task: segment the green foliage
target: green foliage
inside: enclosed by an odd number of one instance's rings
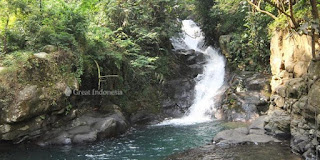
[[[248,7],[244,1],[238,0],[218,0],[220,1],[216,1],[216,3],[210,10],[210,18],[215,21],[217,22],[216,26],[211,26],[216,28],[214,30],[218,36],[227,34],[231,32],[240,32],[244,30],[245,29],[243,25],[245,23],[245,19],[248,11]]]
[[[180,30],[180,25],[177,20],[180,17],[184,18],[189,15],[189,11],[195,6],[190,3],[194,0],[183,1],[161,0],[137,0],[133,1],[113,0],[67,0],[46,0],[40,5],[38,0],[0,0],[0,21],[0,54],[6,54],[0,58],[0,66],[8,66],[11,74],[22,68],[36,73],[57,72],[72,84],[72,77],[76,77],[83,87],[96,87],[97,71],[93,59],[99,63],[102,75],[111,74],[117,74],[121,76],[117,81],[117,89],[122,89],[128,97],[122,98],[126,101],[135,100],[147,86],[162,85],[172,72],[169,68],[174,61],[170,52],[172,47],[169,39]],[[50,61],[55,65],[51,67],[45,67],[44,60],[36,60],[32,58],[32,53],[40,52],[47,45],[54,45],[58,50],[50,54]],[[62,77],[50,77],[44,80],[38,73],[28,77],[20,77],[21,81],[36,83],[43,85],[49,85]],[[24,50],[29,50],[28,55]]]
[[[219,38],[219,34],[215,31],[214,27],[218,26],[220,18],[220,17],[215,16],[211,17],[210,15],[210,11],[213,6],[215,5],[215,1],[211,0],[196,0],[194,1],[195,7],[195,11],[197,19],[197,20],[200,24],[203,32],[205,33],[206,37],[206,41],[210,44],[215,44],[218,38]]]
[[[251,12],[246,16],[244,25],[245,29],[243,32],[234,34],[233,39],[228,45],[228,49],[232,56],[229,60],[232,67],[237,68],[241,70],[262,71],[268,71],[270,52],[270,40],[268,35],[268,31],[266,28],[270,22],[271,18],[261,13],[257,12]]]
[[[209,0],[201,1],[199,0],[195,2],[196,8],[196,12],[198,19],[205,34],[211,38],[206,40],[210,44],[218,44],[219,37],[222,35],[232,35],[230,42],[227,42],[226,47],[230,55],[226,55],[230,66],[232,69],[249,70],[255,70],[259,71],[268,70],[269,62],[269,54],[270,56],[269,45],[268,26],[272,19],[266,15],[253,10],[249,4],[244,0],[214,0],[216,1]],[[267,10],[274,13],[274,9],[267,5],[262,6],[262,8]]]

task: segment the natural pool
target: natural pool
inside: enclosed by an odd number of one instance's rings
[[[213,121],[209,122],[191,125],[173,126],[151,126],[133,129],[128,133],[122,137],[103,141],[88,145],[69,146],[57,147],[59,146],[42,147],[26,145],[5,147],[0,148],[0,159],[5,160],[10,160],[15,159],[20,160],[48,160],[46,159],[63,160],[65,159],[70,160],[77,159],[81,160],[88,159],[99,159],[122,160],[128,159],[151,160],[163,159],[174,153],[209,143],[215,134],[223,129],[222,122],[218,121]]]

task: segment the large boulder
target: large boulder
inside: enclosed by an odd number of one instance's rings
[[[53,88],[40,88],[36,85],[32,85],[26,86],[20,91],[18,93],[15,97],[15,103],[13,103],[9,106],[3,106],[2,111],[0,115],[1,120],[5,122],[6,123],[12,123],[24,121],[24,120],[41,115],[51,111],[60,110],[63,108],[63,105],[57,105],[53,104],[52,99],[50,92],[54,92],[61,93],[55,96],[59,97],[63,97],[64,96],[64,92],[63,91],[67,88],[66,84],[59,83]]]
[[[51,124],[58,120],[58,117],[63,119],[64,116],[59,116],[64,114],[69,105],[64,91],[68,88],[77,89],[78,86],[76,78],[72,70],[72,66],[70,62],[74,60],[70,53],[65,52],[63,55],[58,53],[54,54],[55,58],[50,57],[45,53],[41,53],[32,55],[25,53],[27,58],[18,65],[7,67],[7,72],[0,72],[0,141],[5,140],[18,143],[24,140],[28,140],[37,137],[49,128]],[[61,73],[59,66],[64,64],[64,71]],[[63,59],[62,62],[59,58]]]

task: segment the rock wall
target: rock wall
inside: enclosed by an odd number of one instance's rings
[[[320,113],[320,61],[312,61],[311,48],[311,37],[304,35],[299,35],[295,33],[289,33],[282,31],[275,31],[271,41],[271,56],[270,61],[272,73],[271,87],[272,91],[271,102],[268,113],[268,120],[266,123],[265,128],[269,134],[272,134],[278,137],[291,138],[291,147],[294,152],[301,154],[306,158],[315,159],[316,155],[320,148],[319,144],[320,130],[319,131]],[[319,45],[315,47],[319,50]]]

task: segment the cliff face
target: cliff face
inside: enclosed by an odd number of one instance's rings
[[[320,147],[319,142],[320,133],[319,129],[320,115],[320,78],[320,62],[312,60],[311,49],[311,37],[304,35],[299,35],[295,33],[290,33],[279,31],[274,33],[271,42],[271,56],[270,61],[272,73],[271,87],[272,93],[271,98],[271,102],[268,113],[269,120],[266,122],[265,129],[272,134],[279,137],[286,137],[291,136],[291,147],[294,152],[301,154],[306,158],[315,158],[316,152],[319,152]],[[315,47],[319,50],[319,45]]]

